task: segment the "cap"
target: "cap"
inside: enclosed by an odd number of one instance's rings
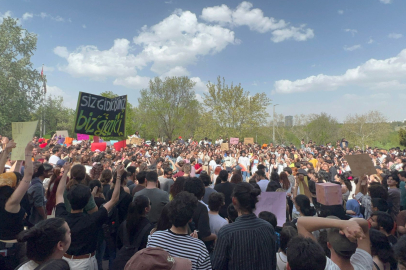
[[[65,160],[61,159],[57,161],[56,165],[62,167],[63,167],[66,162]]]
[[[349,259],[355,252],[357,248],[357,243],[351,242],[346,236],[341,234],[339,229],[337,228],[330,228],[332,229],[328,229],[328,241],[331,245],[335,252],[340,256]]]
[[[177,257],[173,257],[167,252],[163,249],[158,247],[150,247],[141,250],[134,254],[131,258],[127,263],[124,269],[127,270],[188,270],[192,270],[192,262],[188,259]]]
[[[233,169],[238,170],[242,170],[242,167],[238,165]]]
[[[298,174],[302,174],[306,176],[307,176],[307,172],[303,169],[299,169],[297,173]]]

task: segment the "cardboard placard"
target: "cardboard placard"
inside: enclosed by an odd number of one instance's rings
[[[375,174],[377,173],[372,160],[368,154],[361,154],[357,155],[347,155],[344,157],[350,167],[353,176],[363,177],[365,175],[370,175]]]
[[[89,140],[89,135],[85,134],[77,134],[77,140]]]
[[[76,113],[75,128],[76,133],[100,136],[119,137],[125,137],[125,125],[127,101],[127,96],[125,95],[110,99],[97,95],[81,92],[80,91]]]
[[[64,144],[69,145],[71,145],[74,139],[69,137],[66,137],[64,143]]]
[[[283,225],[286,221],[286,192],[261,192],[257,203],[256,204],[256,208],[254,213],[258,216],[260,212],[264,211],[268,211],[274,214],[277,218],[277,224],[279,227],[283,227]]]
[[[239,138],[230,138],[230,144],[235,145],[239,143]]]
[[[222,143],[221,146],[221,150],[224,151],[228,151],[229,149],[229,144],[227,143]]]
[[[11,159],[16,161],[19,160],[25,160],[25,147],[27,146],[28,142],[32,141],[35,132],[37,127],[38,121],[34,121],[32,122],[12,122],[12,137],[13,139],[16,144],[16,148],[12,149],[11,158]]]
[[[115,146],[116,151],[120,151],[121,149],[126,147],[126,141],[124,140],[122,141],[121,141],[114,143],[114,148]]]
[[[244,138],[244,145],[253,144],[254,144],[254,140],[251,136],[250,138]]]
[[[64,138],[69,137],[68,131],[66,130],[62,130],[60,131],[56,131],[57,137],[61,136],[62,137],[66,137]]]
[[[342,203],[342,189],[341,185],[336,184],[332,183],[317,183],[316,186],[316,192],[317,202],[321,204],[330,206],[331,205],[341,205]]]
[[[131,141],[130,139],[131,144],[140,145],[142,145],[143,140],[140,138],[131,138]]]

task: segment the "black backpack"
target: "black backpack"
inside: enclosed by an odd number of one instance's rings
[[[130,244],[128,232],[127,233],[126,221],[124,221],[123,232],[123,247],[118,251],[115,259],[112,266],[111,270],[123,270],[126,264],[137,251],[138,251],[145,234],[151,231],[151,230],[154,226],[150,223],[146,224],[140,232],[141,233],[135,234],[133,241],[133,243],[131,246]]]

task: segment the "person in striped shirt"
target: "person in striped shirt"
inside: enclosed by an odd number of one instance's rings
[[[197,199],[193,194],[183,191],[174,197],[174,199],[169,204],[169,215],[172,226],[170,229],[163,231],[155,231],[150,237],[148,241],[147,247],[161,247],[173,257],[180,257],[190,259],[192,262],[192,270],[207,270],[212,269],[209,254],[204,242],[198,239],[196,233],[188,234],[188,224],[192,219],[193,215],[198,203]]]

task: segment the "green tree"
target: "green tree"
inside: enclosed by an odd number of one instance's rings
[[[31,57],[36,49],[37,38],[35,34],[30,33],[17,24],[17,20],[8,17],[3,19],[3,21],[0,25],[0,115],[0,127],[2,135],[11,136],[11,122],[16,122],[29,121],[31,118],[31,114],[39,104],[41,96],[41,77],[39,72],[33,68],[31,61]]]
[[[251,96],[249,91],[244,91],[243,87],[240,84],[235,86],[233,83],[229,86],[225,84],[225,78],[221,80],[220,75],[217,79],[217,84],[208,83],[208,93],[204,95],[204,101],[203,103],[208,113],[210,113],[213,119],[218,126],[221,127],[223,136],[231,137],[234,136],[241,136],[248,133],[252,134],[252,130],[261,126],[263,123],[270,115],[265,111],[271,100],[267,97],[265,93],[258,93],[252,96]]]
[[[318,144],[324,145],[330,142],[334,143],[339,137],[338,133],[340,128],[338,123],[336,119],[330,115],[324,113],[319,114],[311,115],[310,121],[308,125],[309,134],[309,138]]]
[[[399,131],[399,135],[400,145],[404,146],[405,148],[406,146],[406,129],[401,128]]]
[[[74,130],[75,112],[73,109],[68,108],[63,105],[63,97],[59,96],[56,97],[52,96],[48,96],[48,98],[33,112],[31,116],[32,120],[41,119],[42,113],[44,113],[45,119],[45,130],[48,135],[52,135],[58,130],[68,130],[70,133]],[[38,125],[36,133],[37,137],[39,135],[40,125]],[[73,137],[73,134],[69,135]]]
[[[378,111],[369,111],[368,113],[362,114],[348,115],[345,120],[342,129],[342,133],[344,136],[352,145],[356,145],[364,149],[365,145],[369,145],[373,143],[378,140],[382,139],[388,136],[390,131],[390,125],[387,121],[386,117],[382,113]]]
[[[126,125],[125,132],[126,136],[134,134],[137,129],[138,131],[138,124],[139,118],[136,117],[136,108],[130,103],[129,103],[127,99],[126,116]],[[106,91],[99,94],[102,96],[108,98],[114,98],[120,96],[110,91]]]
[[[156,129],[155,134],[171,139],[176,135],[181,135],[185,137],[192,136],[198,122],[200,105],[196,98],[193,88],[196,83],[185,76],[183,77],[168,77],[163,80],[157,77],[150,81],[149,88],[141,90],[141,97],[138,99],[140,115],[144,117],[143,121]]]

